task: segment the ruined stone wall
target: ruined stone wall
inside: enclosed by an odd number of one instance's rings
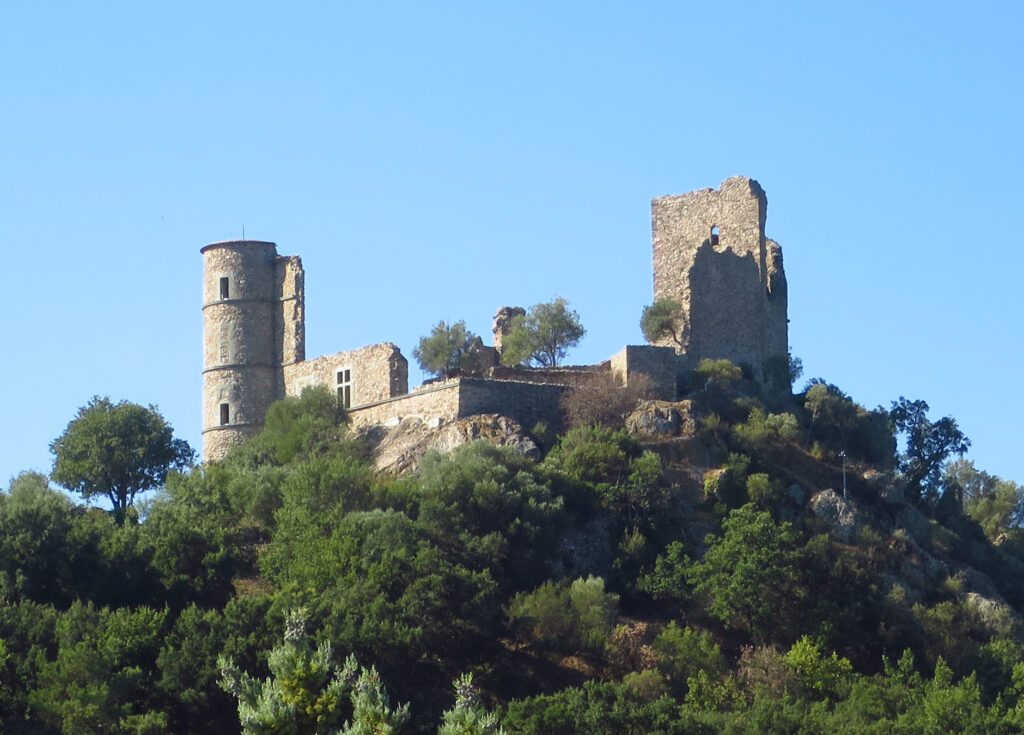
[[[355,408],[350,413],[353,425],[357,427],[390,424],[409,417],[419,417],[430,425],[439,426],[459,417],[460,393],[460,378],[431,384],[420,388],[411,393]]]
[[[642,376],[648,379],[654,397],[661,400],[675,400],[677,396],[677,376],[679,372],[680,357],[672,346],[646,346],[629,345],[611,358],[611,371],[622,386],[628,387],[635,382],[637,377]]]
[[[315,385],[325,385],[336,391],[344,386],[344,375],[339,381],[339,374],[348,371],[349,407],[355,407],[406,394],[408,390],[408,364],[398,347],[391,343],[382,343],[364,347],[356,350],[346,351],[284,366],[283,370],[286,395],[299,395],[304,387]]]
[[[300,256],[281,256],[275,262],[276,293],[279,300],[279,313],[277,317],[275,341],[279,348],[278,363],[284,365],[303,361],[305,357],[304,302],[304,272]]]
[[[764,236],[767,200],[758,182],[738,176],[725,181],[719,190],[708,189],[652,200],[654,300],[670,297],[682,306],[682,339],[688,367],[693,368],[704,358],[724,358],[753,367],[758,372],[768,358],[788,354],[787,293],[780,246]]]
[[[496,413],[515,419],[528,431],[538,422],[556,425],[561,421],[560,399],[572,388],[563,385],[531,383],[516,381],[504,381],[474,378],[464,378],[461,383],[459,409],[459,417],[479,414]]]
[[[543,368],[532,368],[497,366],[485,372],[485,377],[495,379],[540,384],[550,384],[577,387],[581,386],[596,373],[610,370],[609,362],[605,361],[596,365],[586,366],[570,366]]]
[[[423,386],[406,395],[355,408],[351,412],[352,422],[356,427],[396,423],[408,417],[419,417],[430,425],[439,426],[462,417],[488,413],[495,413],[512,417],[528,430],[539,421],[557,423],[560,419],[560,399],[570,388],[560,385],[527,383],[523,382],[460,377]]]

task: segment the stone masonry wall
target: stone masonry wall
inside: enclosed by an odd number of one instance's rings
[[[439,426],[459,417],[460,389],[460,378],[423,386],[411,393],[355,408],[350,413],[353,425],[357,427],[395,423],[407,417],[419,417],[430,425]]]
[[[255,369],[243,370],[233,369],[210,371],[203,374],[203,391],[205,399],[203,406],[203,452],[205,460],[221,458],[233,446],[258,433],[262,428],[265,414],[268,406],[267,397],[273,392],[274,374],[271,368]],[[229,414],[229,424],[220,425],[220,406],[227,403]]]
[[[286,395],[299,395],[304,387],[314,385],[326,385],[336,391],[339,387],[338,373],[348,369],[350,380],[350,406],[355,407],[406,394],[408,390],[408,362],[393,343],[381,343],[350,351],[346,351],[284,366],[283,370]]]
[[[479,414],[496,413],[513,418],[528,431],[539,421],[558,426],[561,420],[560,399],[572,388],[562,385],[493,380],[474,378],[464,378],[461,385],[459,409],[459,417]]]
[[[769,357],[788,354],[787,293],[780,246],[764,237],[767,198],[757,181],[736,176],[725,181],[719,190],[708,189],[652,200],[654,299],[672,298],[681,304],[684,351],[691,369],[703,358],[724,358],[759,369]]]
[[[584,366],[568,366],[545,368],[533,368],[511,367],[498,365],[484,372],[485,377],[506,381],[514,381],[538,384],[539,383],[578,387],[584,384],[596,373],[606,371],[610,369],[608,360],[596,365]]]
[[[351,412],[352,422],[356,427],[394,423],[409,417],[417,417],[436,427],[465,416],[488,413],[497,413],[513,418],[528,430],[539,421],[557,423],[560,419],[559,401],[564,393],[570,389],[566,386],[460,377],[423,386],[409,394],[354,408]]]
[[[277,319],[277,332],[275,341],[279,348],[278,362],[283,365],[303,361],[305,357],[304,306],[304,272],[300,256],[281,256],[275,262],[276,295],[279,300],[280,313]]]
[[[627,387],[639,376],[643,376],[650,380],[653,396],[661,400],[675,400],[677,396],[677,377],[680,358],[672,347],[664,346],[645,346],[629,345],[611,358],[611,371],[622,386]]]

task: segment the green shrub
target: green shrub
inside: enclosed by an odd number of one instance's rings
[[[743,454],[737,453],[730,453],[723,469],[715,473],[711,473],[705,480],[704,491],[708,498],[716,498],[729,509],[736,509],[746,504],[749,500],[747,488],[747,474],[750,464],[750,458]]]
[[[727,359],[721,359],[715,360],[707,358],[701,360],[695,374],[701,383],[713,383],[723,388],[729,388],[743,379],[743,372],[741,368]]]
[[[795,416],[789,413],[767,414],[759,408],[753,408],[745,422],[734,426],[733,431],[735,437],[742,444],[754,450],[764,451],[777,447],[782,444],[793,442],[799,438],[799,427]]]
[[[657,656],[657,669],[666,679],[674,696],[681,699],[686,693],[689,679],[696,676],[700,672],[705,672],[710,679],[717,680],[725,671],[725,659],[710,633],[703,631],[698,631],[688,627],[681,628],[673,621],[660,633],[653,643],[653,647]]]
[[[591,576],[585,579],[579,578],[570,584],[546,582],[534,591],[515,595],[508,609],[510,625],[522,640],[534,643],[544,648],[565,654],[584,652],[599,654],[603,652],[617,612],[618,595],[605,592],[603,579]]]

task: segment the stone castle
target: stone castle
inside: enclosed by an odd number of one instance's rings
[[[304,272],[299,256],[279,256],[274,243],[245,240],[213,243],[201,249],[204,260],[203,461],[219,460],[231,447],[260,432],[269,404],[315,384],[331,386],[357,426],[395,423],[407,417],[419,417],[434,427],[468,415],[491,413],[507,415],[526,426],[556,417],[561,396],[601,371],[610,371],[623,386],[642,374],[656,397],[673,401],[685,387],[685,377],[703,358],[726,359],[748,367],[759,378],[770,361],[788,356],[787,290],[780,246],[765,237],[767,199],[758,182],[734,176],[718,188],[652,199],[654,299],[671,298],[680,305],[680,346],[671,341],[656,345],[630,345],[601,365],[537,369],[500,367],[501,336],[518,307],[502,307],[495,318],[494,347],[481,347],[485,368],[480,375],[427,383],[409,392],[407,361],[396,345],[387,342],[306,360],[304,342]]]

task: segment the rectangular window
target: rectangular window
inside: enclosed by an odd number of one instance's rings
[[[228,403],[221,403],[220,406],[220,425],[228,425],[230,422],[230,407]]]
[[[339,405],[346,409],[351,406],[351,369],[343,369],[337,371],[337,392]]]
[[[220,277],[220,299],[229,299],[229,277]]]

